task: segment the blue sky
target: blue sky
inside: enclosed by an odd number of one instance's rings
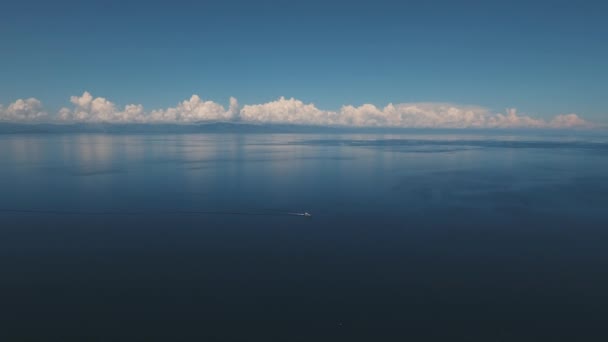
[[[0,103],[6,105],[20,98],[36,97],[51,111],[69,105],[69,97],[87,92],[110,99],[121,106],[131,103],[143,104],[147,108],[167,108],[195,94],[226,106],[232,95],[242,104],[266,103],[282,96],[295,98],[328,110],[336,110],[343,105],[359,106],[368,103],[383,107],[389,103],[440,102],[482,106],[499,112],[512,107],[538,118],[549,118],[557,114],[576,113],[588,120],[607,124],[606,98],[608,75],[608,6],[606,2],[432,1],[244,1],[190,2],[173,1],[165,3],[104,1],[4,1],[0,17]]]

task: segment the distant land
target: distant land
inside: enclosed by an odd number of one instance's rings
[[[128,133],[139,133],[143,134],[154,133],[173,133],[177,134],[186,133],[318,133],[337,134],[341,133],[382,134],[423,133],[433,134],[440,133],[459,133],[464,134],[468,132],[475,133],[483,132],[490,134],[521,134],[527,132],[543,132],[550,134],[592,132],[597,132],[597,129],[570,129],[566,130],[522,128],[517,129],[481,128],[415,128],[351,127],[274,124],[257,124],[226,122],[179,124],[139,124],[129,123],[125,124],[107,123],[83,123],[65,124],[43,123],[0,123],[0,134],[54,134],[77,133],[103,133],[107,134]]]
[[[128,123],[124,124],[108,123],[85,123],[63,124],[41,123],[37,124],[15,123],[0,123],[0,134],[49,133],[279,133],[322,132],[337,132],[343,130],[339,128],[323,127],[314,126],[253,124],[215,122],[213,123],[175,124],[144,124]]]

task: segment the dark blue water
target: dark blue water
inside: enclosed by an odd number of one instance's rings
[[[551,135],[445,134],[361,135],[266,134],[140,135],[0,135],[0,340],[5,341],[481,341],[606,341],[608,336],[608,137],[598,133]],[[284,213],[305,211],[314,215],[309,219]],[[187,213],[183,211],[204,211],[216,214]]]

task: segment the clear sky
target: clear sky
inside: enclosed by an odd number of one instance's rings
[[[482,106],[499,112],[512,107],[538,118],[548,118],[558,114],[576,113],[588,120],[607,123],[608,57],[608,2],[602,1],[317,1],[242,1],[234,0],[189,2],[175,1],[3,1],[0,12],[0,103],[6,105],[20,98],[37,97],[50,111],[69,105],[70,96],[89,92],[109,99],[121,106],[131,103],[143,104],[147,108],[167,108],[195,94],[226,106],[232,95],[242,104],[266,103],[282,96],[292,97],[328,110],[336,110],[343,105],[359,106],[366,103],[383,106],[389,103],[440,102]]]

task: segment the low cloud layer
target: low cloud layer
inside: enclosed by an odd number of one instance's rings
[[[240,107],[236,99],[231,97],[228,108],[215,102],[202,100],[197,94],[173,107],[146,111],[141,104],[130,104],[121,108],[105,98],[93,96],[85,91],[81,96],[70,97],[72,108],[63,108],[56,114],[48,114],[37,99],[31,98],[24,100],[20,99],[6,107],[0,106],[0,121],[9,122],[97,123],[170,123],[183,124],[203,122],[237,122],[265,124],[282,124],[357,127],[434,128],[575,128],[592,126],[576,114],[560,114],[549,120],[538,119],[517,113],[516,109],[508,109],[503,113],[494,113],[485,108],[477,106],[468,106],[440,103],[413,103],[389,104],[382,109],[370,104],[365,104],[357,107],[349,105],[344,106],[337,111],[323,110],[293,98],[287,99],[283,97],[271,102]]]

